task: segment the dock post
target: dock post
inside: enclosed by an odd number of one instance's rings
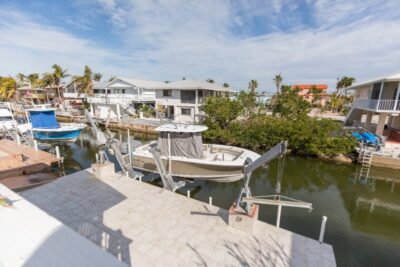
[[[17,134],[16,136],[18,146],[19,145],[21,145],[21,141],[19,135]]]
[[[58,159],[60,159],[60,153],[59,146],[57,146],[55,147],[56,153],[57,160]]]
[[[209,205],[213,206],[212,205],[212,197],[210,195],[209,200]]]
[[[187,190],[187,198],[190,198],[190,190]]]
[[[323,241],[325,230],[327,218],[326,216],[323,216],[322,221],[320,233],[319,240],[320,243],[323,243]]]
[[[279,228],[280,228],[281,211],[282,207],[281,205],[278,205],[278,211],[277,216],[276,227]]]
[[[35,151],[38,151],[38,147],[37,140],[34,140],[34,147]]]

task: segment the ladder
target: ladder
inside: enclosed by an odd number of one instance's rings
[[[361,167],[359,175],[359,179],[364,178],[364,179],[368,179],[371,165],[373,156],[373,151],[372,151],[368,149],[364,148],[360,150],[358,159],[358,163],[362,164],[361,165]]]

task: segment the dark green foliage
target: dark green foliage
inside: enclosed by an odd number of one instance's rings
[[[238,100],[233,100],[223,97],[216,97],[208,98],[204,107],[204,110],[207,115],[204,122],[210,129],[204,133],[204,138],[211,142],[238,146],[248,148],[257,151],[264,151],[284,140],[289,140],[289,148],[292,152],[297,154],[314,156],[319,155],[326,155],[331,156],[339,154],[347,154],[352,152],[356,144],[353,138],[348,135],[342,134],[342,126],[340,122],[328,119],[321,119],[311,118],[306,115],[310,107],[306,101],[302,102],[290,91],[285,92],[288,89],[282,86],[282,93],[277,98],[277,104],[280,108],[275,110],[275,114],[280,116],[270,116],[257,112],[253,109],[249,118],[243,115],[245,111],[249,112],[249,108],[248,103],[252,103],[252,98],[251,93],[240,93]]]
[[[289,86],[285,85],[281,85],[281,94],[275,96],[275,98],[273,101],[273,116],[279,116],[284,118],[288,118],[295,119],[307,117],[307,115],[310,111],[310,104],[298,95],[298,89],[293,89]]]

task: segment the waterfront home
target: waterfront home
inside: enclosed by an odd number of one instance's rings
[[[298,90],[298,95],[302,97],[302,98],[310,103],[316,103],[317,100],[314,100],[314,95],[312,94],[312,90],[314,89],[320,91],[320,95],[319,93],[320,98],[317,104],[318,104],[322,107],[325,106],[329,96],[327,93],[328,85],[326,84],[295,84],[291,86],[291,87]]]
[[[19,96],[19,98],[24,100],[27,104],[40,104],[53,101],[53,100],[58,98],[57,93],[56,87],[46,86],[47,87],[36,86],[38,87],[33,86],[32,87],[30,83],[27,83],[17,88]],[[60,94],[64,88],[64,84],[60,84]]]
[[[154,107],[155,103],[155,87],[160,87],[165,83],[154,81],[118,77],[107,83],[102,83],[99,87],[94,89],[93,95],[87,97],[87,101],[90,105],[91,112],[97,117],[106,118],[109,116],[111,118],[120,119],[124,113],[134,115],[139,107],[145,104]]]
[[[386,75],[382,77],[364,82],[345,88],[346,91],[354,91],[354,100],[350,111],[345,120],[345,125],[352,125],[355,121],[362,124],[372,132],[380,136],[385,136],[387,140],[400,141],[400,72],[397,73]]]
[[[155,94],[156,102],[156,107],[158,110],[162,110],[166,118],[182,123],[193,123],[199,121],[200,117],[204,115],[202,108],[206,97],[211,96],[230,96],[234,93],[231,88],[222,86],[204,81],[192,80],[181,80],[175,82],[165,83],[160,86],[155,87],[156,95]]]
[[[68,106],[80,105],[83,104],[83,103],[86,98],[86,94],[80,92],[78,86],[75,81],[72,80],[72,81],[67,84],[66,85],[63,92],[64,103]],[[99,87],[98,82],[92,80],[94,88],[95,88]]]

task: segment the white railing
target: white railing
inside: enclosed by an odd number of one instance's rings
[[[384,99],[378,100],[364,99],[366,100],[355,100],[352,107],[357,108],[366,109],[378,111],[400,111],[400,100],[388,100]]]
[[[87,96],[83,93],[70,93],[64,92],[66,93],[63,93],[64,98],[84,98]]]
[[[87,98],[88,103],[97,104],[129,104],[132,102],[148,102],[155,101],[155,96],[153,95],[139,95],[118,94],[96,94],[96,95],[88,97]]]

